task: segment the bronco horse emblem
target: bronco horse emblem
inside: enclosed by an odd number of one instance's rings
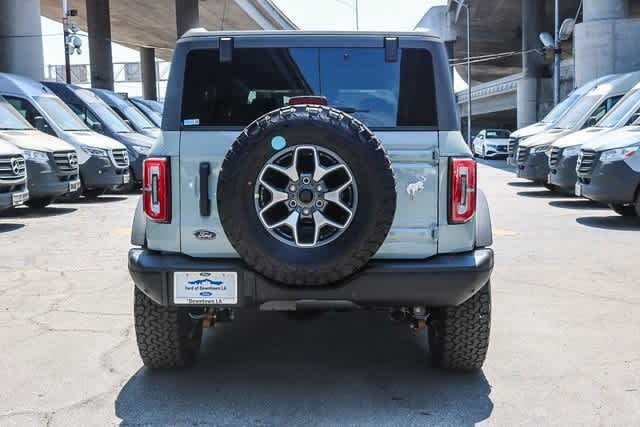
[[[418,181],[408,184],[406,188],[406,191],[409,196],[411,200],[414,200],[416,193],[423,191],[425,187],[424,183],[426,182],[426,177],[422,176],[420,176]]]

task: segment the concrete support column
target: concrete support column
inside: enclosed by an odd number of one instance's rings
[[[175,0],[176,18],[177,38],[179,38],[190,29],[200,27],[199,18],[199,0]]]
[[[157,100],[157,78],[156,73],[155,50],[156,49],[143,47],[140,48],[141,68],[142,85],[143,93],[143,98],[148,99]]]
[[[538,107],[541,102],[540,92],[543,65],[542,59],[538,53],[534,52],[522,54],[522,80],[518,83],[517,94],[517,109],[518,115],[517,122],[519,128],[538,121]],[[523,52],[533,49],[540,49],[539,34],[542,30],[542,25],[545,15],[545,0],[521,0],[522,44],[522,48]]]
[[[42,80],[44,71],[41,20],[40,0],[0,0],[0,72],[6,72],[24,75],[37,80]]]
[[[584,0],[583,6],[584,10],[584,22],[609,19],[620,19],[628,16],[628,0]]]
[[[640,21],[629,17],[629,0],[584,0],[584,18],[583,23],[576,25],[574,36],[575,62],[576,72],[575,79],[576,85],[580,86],[591,80],[605,75],[623,73],[640,69]]]
[[[110,5],[109,0],[93,0],[86,1],[87,23],[88,30],[91,76],[91,84],[93,88],[99,88],[103,89],[114,90],[114,79],[111,40],[110,9]]]

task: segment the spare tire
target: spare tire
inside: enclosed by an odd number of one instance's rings
[[[371,131],[362,123],[346,113],[324,106],[299,105],[279,109],[265,115],[248,126],[235,141],[222,164],[217,187],[217,205],[222,226],[231,244],[249,266],[266,277],[284,284],[314,286],[334,283],[356,272],[366,264],[384,242],[394,218],[396,203],[395,180],[387,153]]]

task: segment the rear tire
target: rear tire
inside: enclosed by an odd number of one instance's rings
[[[634,217],[639,215],[636,206],[632,205],[613,204],[609,204],[609,208],[611,209],[618,214],[625,217]]]
[[[83,193],[84,197],[91,199],[94,199],[99,197],[105,194],[106,189],[91,189],[89,190],[84,190]]]
[[[142,361],[146,367],[154,369],[182,368],[192,366],[197,359],[202,337],[202,324],[191,319],[186,310],[174,307],[166,307],[158,305],[136,287],[134,293],[134,315],[137,344]]]
[[[42,209],[46,207],[52,203],[54,199],[52,198],[39,198],[35,199],[30,199],[25,202],[25,205],[32,209]]]
[[[466,372],[480,369],[484,363],[489,344],[491,316],[491,306],[490,281],[481,290],[468,300],[459,306],[453,307],[438,308],[433,311],[429,320],[428,330],[430,350],[432,354],[432,362],[435,366],[452,371]]]

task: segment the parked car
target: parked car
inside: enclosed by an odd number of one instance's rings
[[[551,188],[566,193],[574,194],[577,179],[576,168],[577,160],[582,144],[592,140],[606,138],[611,131],[629,125],[637,120],[640,116],[640,82],[622,99],[617,104],[607,115],[594,126],[561,138],[554,142],[550,148],[549,164],[550,172],[548,179]]]
[[[24,204],[29,198],[29,194],[27,186],[26,163],[22,151],[13,145],[0,140],[0,212]],[[0,106],[0,120],[3,115],[3,111]]]
[[[615,78],[617,75],[608,75],[590,81],[572,91],[566,98],[552,109],[541,121],[517,130],[511,134],[509,149],[508,163],[516,167],[515,155],[519,142],[527,138],[538,134],[552,128],[576,102],[586,95],[597,86],[604,84]]]
[[[137,132],[153,139],[154,140],[159,136],[160,132],[159,128],[150,121],[146,117],[132,102],[121,95],[111,91],[103,89],[91,89],[108,105],[130,126]]]
[[[554,188],[547,183],[549,172],[549,166],[548,157],[551,144],[560,138],[574,133],[582,129],[594,126],[613,108],[620,99],[640,81],[640,72],[634,72],[619,75],[606,83],[599,85],[573,105],[557,123],[550,129],[532,137],[526,139],[519,143],[516,160],[518,177],[545,184],[548,188]]]
[[[129,180],[128,171],[128,157],[125,146],[115,140],[92,131],[78,118],[76,114],[49,89],[41,83],[23,76],[0,73],[0,92],[29,122],[33,126],[42,131],[65,141],[74,147],[77,153],[81,180],[81,188],[73,195],[77,197],[83,192],[85,196],[92,197],[98,196],[108,189],[120,185]]]
[[[71,145],[59,139],[43,133],[32,127],[16,109],[0,95],[0,141],[12,144],[23,151],[23,155],[26,161],[28,180],[29,199],[25,201],[26,205],[33,208],[42,208],[48,205],[58,198],[68,193],[77,191],[80,185],[77,154]]]
[[[582,146],[577,164],[577,170],[578,180],[575,186],[575,194],[597,202],[607,204],[617,213],[624,216],[640,216],[640,123],[636,122],[633,126],[628,126],[608,133],[601,138],[593,139]]]
[[[43,82],[58,96],[92,129],[116,140],[126,146],[129,162],[129,170],[130,182],[122,186],[123,191],[139,187],[142,181],[142,162],[146,157],[154,140],[146,136],[137,133],[116,113],[92,91],[77,86],[54,82]]]
[[[129,98],[133,104],[135,104],[145,115],[148,119],[154,123],[156,127],[160,128],[162,119],[163,108],[163,104],[161,102],[153,100],[149,100],[138,97]]]
[[[203,326],[229,318],[229,312],[240,307],[267,310],[313,310],[386,309],[416,328],[427,326],[434,364],[460,372],[482,367],[489,342],[490,308],[490,278],[493,262],[491,227],[486,199],[476,188],[476,164],[460,132],[446,51],[440,38],[423,33],[337,33],[269,32],[219,33],[192,31],[176,43],[163,120],[162,144],[155,145],[144,164],[145,188],[133,224],[129,269],[136,286],[134,312],[138,347],[144,364],[153,368],[181,367],[193,363],[199,348]]]
[[[480,131],[474,139],[472,145],[472,149],[475,155],[484,158],[506,157],[508,153],[508,146],[510,138],[510,131],[502,129],[485,129]]]

